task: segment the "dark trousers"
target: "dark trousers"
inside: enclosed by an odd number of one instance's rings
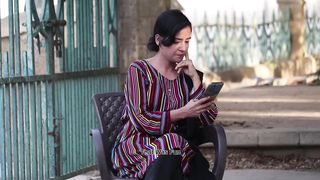
[[[143,179],[146,180],[183,180],[183,175],[181,167],[181,156],[179,155],[163,155],[158,157],[155,161],[151,163],[147,169]]]
[[[215,180],[215,176],[207,169],[209,169],[209,165],[208,161],[204,158],[200,151],[196,149],[195,151],[195,155],[193,157],[190,162],[190,170],[186,177],[184,176],[182,172],[181,163],[181,156],[177,155],[165,155],[158,157],[155,161],[151,163],[146,172],[144,176],[144,180],[200,180],[198,179],[205,180]]]
[[[167,155],[161,156],[153,162],[147,168],[144,178],[144,180],[200,180],[198,179],[205,180],[216,180],[214,174],[209,171],[209,164],[207,160],[203,156],[196,145],[199,141],[197,136],[199,129],[199,120],[194,118],[190,118],[185,121],[181,121],[178,125],[177,133],[183,137],[188,140],[189,143],[195,154],[190,161],[189,173],[184,177],[181,167],[181,156],[173,155]]]

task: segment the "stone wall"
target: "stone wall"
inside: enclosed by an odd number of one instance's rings
[[[137,59],[146,58],[150,57],[152,53],[148,51],[146,45],[150,36],[151,36],[153,30],[153,26],[157,16],[163,11],[171,7],[171,1],[169,0],[118,0],[118,36],[119,40],[118,42],[120,71],[121,75],[121,84],[123,85],[125,76],[126,78],[127,69],[131,62]]]

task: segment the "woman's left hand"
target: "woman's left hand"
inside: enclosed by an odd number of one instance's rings
[[[193,79],[193,77],[194,77],[198,75],[194,66],[191,60],[182,60],[181,62],[177,63],[176,68],[175,66],[175,71],[176,69],[179,74],[182,71],[187,75]]]

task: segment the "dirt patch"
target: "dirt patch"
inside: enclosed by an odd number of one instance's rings
[[[320,158],[313,158],[301,156],[302,155],[292,154],[284,155],[280,157],[269,155],[265,155],[253,150],[238,150],[234,149],[232,150],[228,150],[228,153],[226,165],[226,169],[268,169],[291,170],[320,170]],[[213,151],[209,149],[202,149],[201,151],[209,162],[211,168],[214,162],[214,158],[212,154]]]

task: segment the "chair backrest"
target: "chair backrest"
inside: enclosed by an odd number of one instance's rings
[[[116,138],[120,131],[123,127],[124,123],[120,119],[122,115],[123,110],[125,106],[125,98],[124,93],[107,93],[97,94],[93,96],[93,100],[96,112],[97,118],[97,123],[103,139],[105,153],[107,165],[110,170],[113,170],[111,159],[111,154]]]

